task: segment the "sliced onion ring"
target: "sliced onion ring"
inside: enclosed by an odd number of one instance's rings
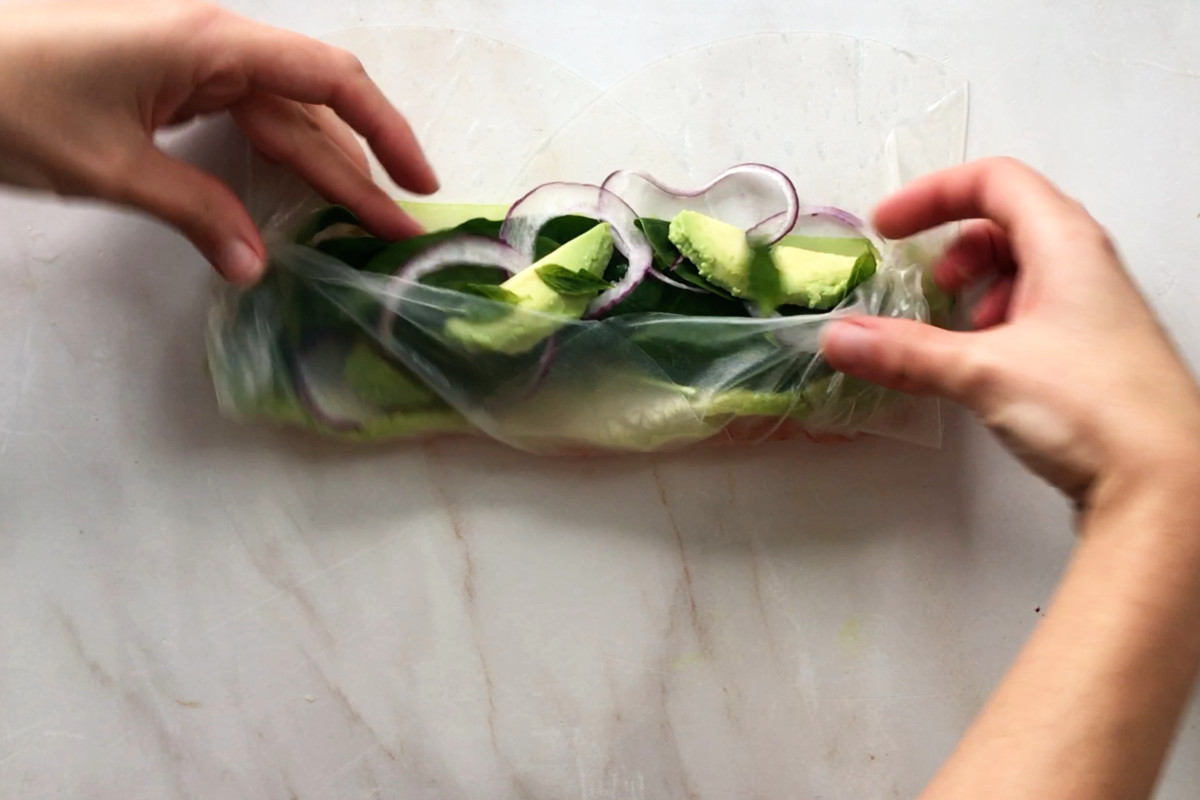
[[[511,275],[529,265],[532,259],[507,244],[487,237],[464,234],[430,246],[408,261],[394,276],[398,280],[415,281],[444,267],[458,265],[472,265],[496,267]]]
[[[625,276],[616,284],[593,299],[585,313],[589,318],[601,315],[625,298],[645,277],[652,264],[653,252],[647,239],[636,226],[637,214],[619,197],[597,185],[558,182],[544,184],[527,193],[510,208],[500,232],[501,239],[532,262],[538,233],[547,222],[558,217],[579,215],[610,224],[616,249],[626,257],[628,264]]]
[[[292,370],[294,388],[301,403],[320,424],[337,431],[352,431],[383,414],[383,410],[359,398],[346,382],[343,374],[346,356],[351,346],[350,342],[342,337],[326,336],[312,340],[295,354]]]
[[[869,238],[866,223],[856,215],[846,210],[831,206],[801,206],[797,218],[813,218],[830,220],[839,225],[848,228],[858,236],[864,238]],[[773,226],[778,224],[783,215],[782,211],[781,213],[765,220],[758,225],[762,226]],[[746,233],[753,238],[755,233],[754,228]],[[796,225],[800,224],[798,219]]]
[[[697,189],[687,190],[669,186],[647,173],[628,170],[619,170],[612,173],[602,182],[602,187],[622,197],[637,208],[642,215],[669,218],[684,207],[699,210],[745,228],[748,236],[758,244],[771,245],[791,231],[796,222],[800,207],[799,199],[794,184],[782,171],[764,164],[748,163],[728,168]],[[723,188],[727,190],[734,179],[748,176],[767,180],[778,190],[780,210],[773,213],[762,212],[753,220],[735,220],[713,208],[719,199],[710,196]],[[649,186],[656,198],[641,203],[635,197],[640,183],[642,192]],[[744,203],[746,192],[736,193]]]
[[[511,275],[530,264],[524,255],[506,244],[491,238],[467,234],[463,234],[446,240],[428,248],[411,259],[396,272],[388,283],[377,328],[384,342],[393,339],[395,319],[404,294],[405,286],[445,267],[461,265],[470,265],[494,267]]]
[[[861,218],[850,212],[833,206],[805,206],[800,209],[800,215],[810,217],[822,217],[832,219],[845,225],[860,235],[865,234],[866,224]]]

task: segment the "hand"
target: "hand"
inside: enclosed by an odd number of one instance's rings
[[[146,210],[179,228],[228,280],[247,285],[262,274],[265,251],[253,220],[231,190],[216,178],[166,155],[153,144],[155,130],[226,109],[254,144],[266,155],[291,167],[329,199],[349,205],[374,234],[398,240],[421,230],[370,178],[365,157],[350,128],[363,135],[387,172],[401,187],[424,194],[437,190],[437,181],[408,125],[349,53],[305,37],[261,25],[196,0],[43,3],[0,9],[0,181],[70,196],[95,197]]]
[[[1191,376],[1121,264],[1104,230],[1079,206],[1031,169],[1009,159],[988,159],[922,178],[880,204],[875,214],[876,228],[887,237],[905,237],[946,222],[971,219],[934,268],[934,280],[948,292],[957,293],[981,281],[992,283],[973,311],[974,332],[951,332],[912,321],[862,317],[831,324],[824,333],[823,349],[833,367],[901,391],[940,394],[970,407],[1019,457],[1079,502],[1089,502],[1098,483],[1116,475],[1152,481],[1163,463],[1195,474],[1200,468],[1200,394]]]

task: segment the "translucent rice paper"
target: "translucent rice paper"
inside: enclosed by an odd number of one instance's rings
[[[832,372],[816,352],[820,327],[833,317],[855,312],[928,319],[922,269],[938,243],[934,238],[884,246],[880,272],[830,313],[770,319],[694,318],[644,314],[563,324],[551,338],[522,358],[499,358],[465,348],[444,333],[446,319],[488,301],[356,271],[314,250],[287,243],[299,222],[321,203],[293,179],[257,163],[251,205],[272,241],[273,268],[283,281],[325,298],[352,319],[356,331],[437,396],[436,407],[392,408],[363,426],[332,426],[308,407],[293,375],[297,355],[283,342],[279,280],[246,293],[224,290],[210,320],[210,363],[221,407],[231,417],[281,420],[337,436],[365,439],[470,431],[536,452],[665,449],[707,440],[757,440],[801,433],[816,436],[873,433],[936,446],[941,434],[937,402],[884,391]],[[552,62],[513,47],[462,32],[427,29],[361,29],[338,33],[329,40],[354,52],[410,120],[439,173],[443,187],[434,201],[508,204],[539,183],[554,180],[599,183],[615,169],[638,169],[680,186],[699,185],[732,164],[753,161],[779,167],[795,181],[803,203],[839,206],[866,218],[877,200],[913,177],[962,160],[968,99],[964,80],[940,64],[875,43],[822,34],[755,35],[687,51],[647,66],[604,93]],[[803,218],[796,232],[846,234]],[[512,313],[536,323],[538,315],[519,310]]]

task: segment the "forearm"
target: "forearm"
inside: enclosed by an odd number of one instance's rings
[[[1148,475],[1098,488],[1096,504],[1081,519],[1080,543],[1045,619],[959,747],[923,795],[921,800],[1040,800],[1125,800],[1149,796],[1200,664],[1200,484],[1195,465],[1184,462],[1163,479]]]

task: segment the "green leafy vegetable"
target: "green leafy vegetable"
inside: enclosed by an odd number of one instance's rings
[[[422,235],[388,245],[362,267],[363,271],[382,274],[393,274],[416,255],[429,247],[460,235],[473,235],[494,238],[498,238],[501,222],[479,218],[467,221],[454,228]]]
[[[358,236],[333,238],[322,241],[314,246],[318,251],[337,259],[358,270],[362,270],[369,261],[389,246],[386,241],[373,237]]]
[[[555,264],[548,264],[536,269],[539,279],[558,294],[569,296],[592,295],[609,288],[612,284],[603,278],[585,271],[577,272]]]
[[[481,265],[461,264],[463,265],[449,265],[426,275],[421,277],[418,282],[430,286],[458,291],[463,291],[463,287],[469,285],[479,285],[483,284],[497,286],[505,281],[509,276],[507,272],[501,268]]]
[[[587,217],[575,215],[567,215],[549,220],[538,232],[538,237],[555,243],[555,249],[565,243],[582,235],[597,225],[597,220]]]
[[[634,224],[645,234],[654,253],[654,257],[658,267],[664,270],[671,270],[680,256],[679,251],[670,240],[668,233],[671,225],[668,221],[651,218],[638,218]]]

